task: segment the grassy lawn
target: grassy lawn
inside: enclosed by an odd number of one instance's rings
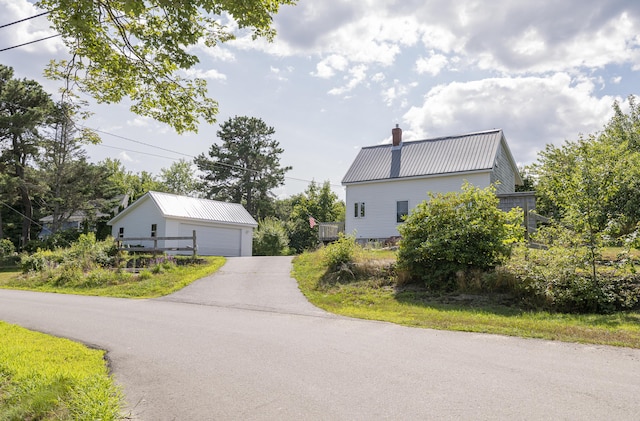
[[[579,315],[525,311],[508,304],[501,303],[498,297],[489,297],[485,300],[470,300],[466,303],[464,295],[448,302],[419,288],[397,288],[389,280],[373,278],[365,281],[328,284],[321,282],[327,270],[319,252],[302,254],[294,259],[293,275],[298,281],[301,290],[313,304],[328,311],[342,315],[366,319],[386,321],[414,327],[488,333],[533,338],[640,348],[640,312],[631,312],[606,315]],[[371,259],[381,258],[376,254]]]
[[[33,276],[25,275],[18,271],[0,272],[0,288],[31,290],[35,291],[100,296],[131,298],[150,298],[162,296],[178,291],[196,280],[216,272],[227,261],[222,257],[202,257],[204,264],[179,265],[164,271],[155,273],[147,269],[137,274],[121,273],[116,275],[112,272],[107,270],[97,270],[87,277],[91,281],[61,283],[52,276]]]
[[[103,351],[92,350],[71,341],[52,337],[0,322],[0,420],[117,420],[123,403],[121,395],[108,374]],[[18,289],[49,292],[116,297],[139,298],[159,297],[176,291],[201,278],[216,272],[225,262],[224,257],[203,257],[203,264],[180,265],[164,270],[146,270],[136,275],[98,270],[85,277],[93,282],[70,282],[61,286],[59,279],[54,276],[27,276],[17,269],[3,269],[0,273],[0,288]]]
[[[114,385],[105,364],[103,351],[90,349],[80,344],[64,339],[56,338],[2,322],[0,320],[0,420],[121,420],[120,411],[123,403],[121,391]]]

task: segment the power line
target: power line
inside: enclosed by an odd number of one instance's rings
[[[0,49],[0,52],[2,52],[13,49],[17,48],[31,44],[39,42],[60,36],[60,34],[56,34],[50,36],[35,40],[24,43],[17,45]]]
[[[188,158],[195,159],[194,155],[184,153],[161,147],[124,136],[119,135],[84,125],[75,123],[76,125],[96,132],[134,143],[183,156]],[[120,150],[156,157],[173,160],[177,158],[168,157],[147,152],[129,150],[119,147],[105,145],[99,143],[95,145]],[[249,168],[242,167],[230,164],[219,162],[213,162],[214,165],[224,166],[235,169],[244,171],[248,171],[256,173],[260,173],[260,171]],[[310,180],[288,176],[284,175],[283,178],[287,180],[297,181],[307,183],[315,182],[315,180]],[[10,103],[15,106],[27,110],[27,108],[15,103]],[[342,185],[331,183],[329,183],[330,186],[337,187],[342,187]]]
[[[123,136],[93,128],[83,125],[79,125],[85,128],[107,135],[149,147],[180,155],[190,158],[195,158],[195,156],[188,154],[161,147]],[[242,167],[220,162],[214,162],[214,165],[224,166],[235,169],[257,173],[261,172],[260,171],[249,168]],[[121,150],[169,159],[176,159],[163,156],[155,155],[151,153],[127,150],[123,148],[103,145],[103,146]],[[287,176],[283,176],[284,179],[309,183],[314,182],[314,180],[310,180]],[[338,187],[343,187],[340,185],[330,183],[331,186]]]
[[[46,12],[41,13],[33,16],[22,19],[5,24],[1,25],[0,24],[0,29],[16,24],[22,22],[39,17],[50,13],[50,11],[46,11]]]

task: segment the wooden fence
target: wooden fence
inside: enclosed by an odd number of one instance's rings
[[[191,251],[194,258],[196,257],[197,251],[197,244],[196,231],[192,230],[192,236],[159,237],[123,237],[114,239],[119,250],[144,252],[154,254],[162,253],[166,251]],[[158,241],[177,241],[179,240],[192,240],[192,246],[180,247],[158,247]],[[124,242],[134,242],[137,241],[153,242],[153,247],[139,246],[140,245],[129,246]]]

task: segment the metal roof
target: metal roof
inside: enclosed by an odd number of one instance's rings
[[[405,142],[396,147],[390,144],[363,147],[356,157],[343,179],[342,184],[371,181],[377,181],[400,178],[439,175],[464,172],[489,170],[493,168],[499,146],[503,138],[502,130],[497,129],[489,131],[473,133],[463,135]]]
[[[163,216],[168,217],[229,224],[247,225],[255,227],[258,225],[255,220],[241,204],[224,202],[206,199],[188,197],[173,194],[150,191],[111,220],[110,224],[124,214],[136,207],[136,204],[142,202],[147,196],[156,204]]]

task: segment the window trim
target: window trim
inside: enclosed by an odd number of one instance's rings
[[[157,237],[157,224],[151,224],[151,237]]]
[[[364,202],[354,202],[354,218],[360,219],[365,218],[366,214],[366,203]]]
[[[124,227],[119,227],[118,236],[118,238],[124,238]]]
[[[404,217],[408,216],[409,212],[409,201],[407,200],[397,200],[396,203],[396,223],[403,223],[404,221],[403,217]],[[406,211],[401,214],[400,205],[401,203],[405,205],[405,207]]]

